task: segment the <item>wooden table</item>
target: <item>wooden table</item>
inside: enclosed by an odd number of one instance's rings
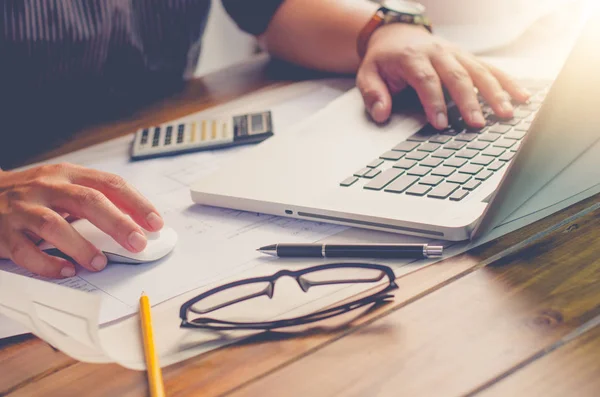
[[[169,396],[389,396],[600,396],[600,250],[597,246],[600,235],[600,197],[594,197],[470,252],[415,271],[396,280],[399,286],[393,302],[357,319],[352,326],[341,330],[285,338],[259,337],[197,357],[165,369],[164,378]],[[116,365],[94,365],[76,362],[35,337],[25,336],[0,342],[0,396],[142,396],[148,393],[145,374],[124,369]],[[286,84],[288,80],[274,72],[262,58],[191,82],[182,93],[154,105],[129,118],[88,128],[61,148],[49,151],[44,157],[53,156],[130,132],[138,127],[164,121],[206,108],[268,85]]]

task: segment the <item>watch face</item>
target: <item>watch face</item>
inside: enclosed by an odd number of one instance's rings
[[[425,6],[415,1],[409,0],[386,0],[382,2],[382,5],[389,9],[393,11],[411,14],[418,15],[425,13]]]

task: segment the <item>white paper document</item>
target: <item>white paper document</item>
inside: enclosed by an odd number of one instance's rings
[[[201,176],[214,170],[223,162],[235,161],[237,153],[249,150],[250,146],[135,162],[129,160],[129,136],[118,140],[84,150],[54,161],[64,160],[121,175],[151,200],[162,213],[166,223],[178,233],[180,242],[172,254],[154,263],[142,265],[111,264],[103,272],[93,273],[79,267],[77,277],[51,282],[102,296],[101,324],[135,313],[140,292],[145,291],[154,305],[185,292],[253,266],[252,260],[258,257],[256,248],[283,239],[292,242],[314,242],[344,229],[339,226],[194,205],[190,199],[189,184]],[[239,112],[267,109],[272,110],[276,134],[283,134],[290,126],[313,113],[341,94],[353,84],[350,79],[333,79],[325,81],[308,82],[259,93],[189,117],[210,117],[216,113]],[[8,261],[0,261],[0,269],[27,276],[39,278]]]

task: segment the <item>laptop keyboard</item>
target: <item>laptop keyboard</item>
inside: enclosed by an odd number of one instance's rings
[[[439,200],[461,201],[477,189],[496,172],[502,170],[512,160],[547,94],[549,82],[527,81],[520,83],[532,93],[530,101],[525,104],[512,103],[515,107],[513,119],[499,119],[481,97],[479,98],[486,121],[486,127],[476,130],[467,127],[462,119],[456,106],[451,102],[448,111],[451,126],[441,132],[428,124],[406,140],[398,144],[364,166],[340,183],[341,187],[352,188],[359,187],[368,190],[396,194],[402,194]]]

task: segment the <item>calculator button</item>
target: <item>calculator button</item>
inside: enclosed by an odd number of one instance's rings
[[[149,135],[149,131],[148,129],[144,129],[142,132],[141,140],[141,144],[143,145],[147,144]]]
[[[164,145],[170,145],[172,142],[172,136],[173,128],[172,126],[168,126],[166,130],[165,136]]]
[[[159,145],[161,128],[160,127],[156,127],[154,128],[152,146],[155,147]]]

